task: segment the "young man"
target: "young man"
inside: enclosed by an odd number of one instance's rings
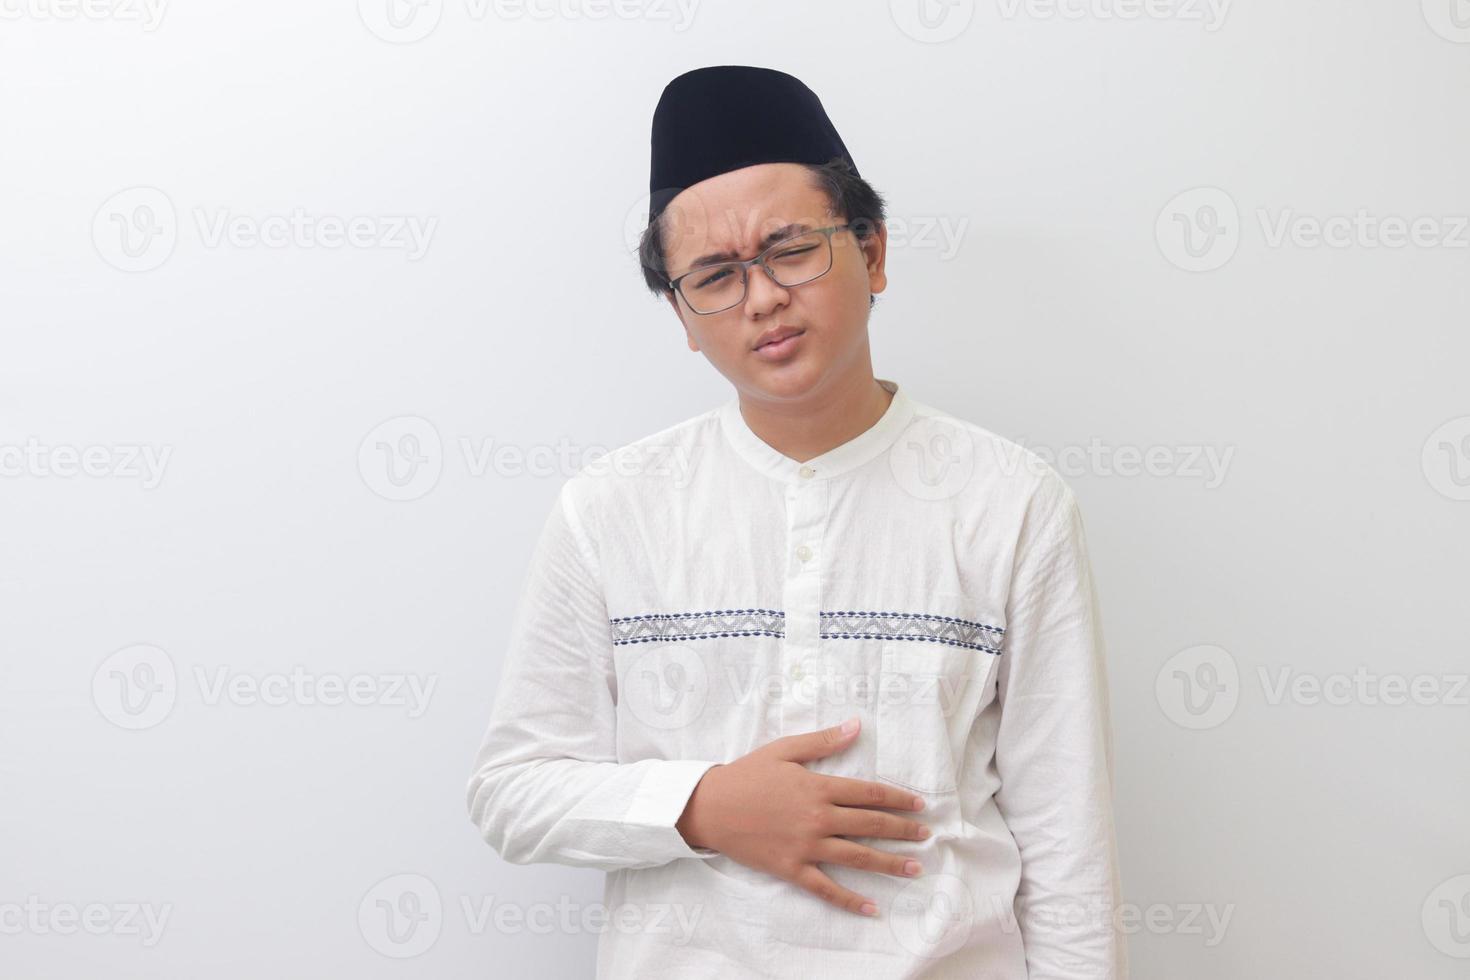
[[[794,77],[769,69],[725,65],[688,72],[669,83],[654,114],[650,223],[642,251],[648,282],[670,302],[688,340],[736,389],[723,405],[626,446],[567,481],[541,530],[489,726],[468,791],[470,815],[489,844],[509,862],[556,862],[608,871],[598,978],[983,977],[993,980],[1124,980],[1127,956],[1112,917],[1121,895],[1111,806],[1112,752],[1102,634],[1077,500],[1056,473],[1013,442],[915,400],[895,382],[873,376],[867,329],[872,296],[886,288],[883,200],[862,179],[816,96]]]

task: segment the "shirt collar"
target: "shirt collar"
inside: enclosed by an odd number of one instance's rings
[[[892,445],[914,416],[915,407],[902,388],[893,380],[877,378],[878,383],[893,394],[890,405],[875,424],[855,437],[803,463],[784,455],[765,442],[750,429],[739,409],[738,395],[721,405],[717,412],[721,429],[734,449],[757,470],[781,482],[794,483],[831,478],[847,472],[873,459]]]

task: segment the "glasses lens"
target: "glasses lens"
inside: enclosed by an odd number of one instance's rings
[[[772,247],[765,260],[775,281],[783,287],[796,286],[822,276],[830,270],[832,263],[831,239],[824,232],[812,232],[785,240]],[[695,313],[705,314],[723,311],[741,303],[745,297],[744,269],[738,264],[722,264],[698,268],[680,279],[679,288],[686,302]]]
[[[743,269],[738,265],[716,265],[696,269],[680,280],[680,288],[686,301],[696,313],[707,313],[721,311],[740,302],[744,295]]]
[[[790,239],[780,244],[769,254],[767,262],[777,282],[784,286],[795,286],[809,281],[826,273],[831,268],[831,252],[830,241],[825,233],[813,232]]]

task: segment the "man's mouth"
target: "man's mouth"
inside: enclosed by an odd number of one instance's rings
[[[759,350],[774,349],[786,344],[793,338],[801,336],[806,331],[797,329],[781,329],[772,338],[757,345],[754,349]]]

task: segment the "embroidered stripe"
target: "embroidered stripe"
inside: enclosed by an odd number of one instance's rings
[[[865,611],[825,611],[820,613],[819,637],[829,639],[870,639],[934,642],[1001,655],[1005,629],[959,618],[932,614]],[[784,637],[785,616],[783,611],[766,609],[731,609],[697,612],[652,614],[618,617],[609,620],[612,641],[615,646],[645,642],[663,642],[741,636],[763,636]]]
[[[663,614],[650,614],[612,618],[610,622],[612,641],[614,645],[648,642],[702,639],[718,637],[761,635],[784,637],[784,613],[776,610],[760,609],[733,609],[698,612]]]
[[[1000,655],[1005,629],[953,617],[928,614],[889,612],[843,611],[820,613],[819,637],[836,639],[847,638],[905,640],[936,642]]]

